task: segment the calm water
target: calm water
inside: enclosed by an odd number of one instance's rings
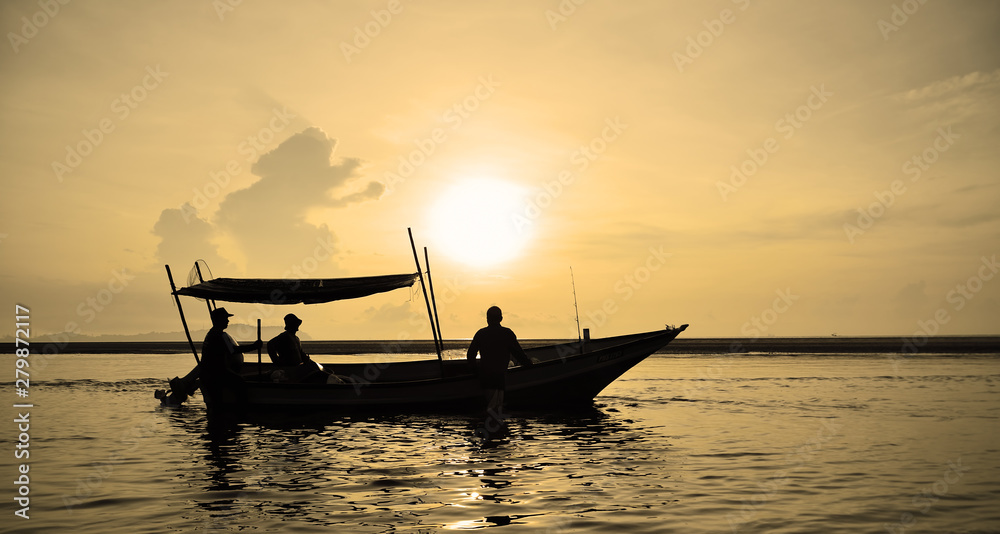
[[[591,410],[570,413],[514,414],[511,440],[484,448],[472,440],[475,417],[448,415],[302,418],[295,417],[239,423],[208,421],[200,399],[180,411],[159,409],[152,393],[167,378],[190,370],[190,355],[64,355],[32,368],[30,395],[30,520],[15,517],[16,441],[13,383],[6,383],[8,423],[0,435],[5,453],[0,465],[7,492],[0,530],[7,532],[380,532],[411,533],[496,527],[502,532],[824,532],[1000,532],[1000,359],[996,356],[923,357],[898,361],[880,355],[716,356],[659,355],[652,357],[604,391]],[[12,371],[12,356],[0,361]]]

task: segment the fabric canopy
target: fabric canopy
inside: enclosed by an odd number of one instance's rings
[[[247,303],[280,304],[311,304],[363,297],[400,288],[412,286],[418,277],[418,273],[407,274],[329,279],[248,279],[218,278],[176,290],[175,294],[217,301]]]

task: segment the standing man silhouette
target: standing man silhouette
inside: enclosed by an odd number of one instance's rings
[[[202,348],[202,359],[200,365],[200,377],[203,394],[207,392],[214,402],[218,402],[222,400],[223,391],[227,389],[238,390],[242,384],[242,380],[239,374],[242,369],[243,361],[243,353],[252,351],[262,347],[262,342],[258,340],[247,346],[240,346],[225,330],[229,324],[229,319],[232,315],[225,308],[221,307],[211,311],[212,327],[205,337]]]
[[[487,326],[477,331],[472,340],[467,353],[467,359],[476,371],[485,394],[486,408],[486,432],[496,432],[503,430],[503,408],[506,372],[512,357],[525,366],[533,365],[521,347],[514,332],[500,324],[503,318],[501,308],[493,306],[486,311]],[[476,359],[478,353],[480,358]]]

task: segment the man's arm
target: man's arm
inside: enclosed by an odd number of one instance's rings
[[[301,347],[301,342],[297,340],[295,344],[300,357],[301,363],[308,363],[312,361],[308,354],[304,352],[304,351]]]
[[[515,334],[511,331],[511,338],[512,342],[511,347],[511,354],[521,365],[529,367],[533,365],[533,363],[523,350],[518,341]]]
[[[255,340],[252,344],[244,346],[237,345],[233,347],[235,352],[242,354],[248,352],[254,351],[263,346],[262,341],[260,340]]]
[[[471,342],[467,352],[467,360],[471,365],[475,365],[477,355],[479,351],[479,345],[478,332],[474,336]]]
[[[278,365],[287,366],[294,365],[297,361],[298,350],[295,346],[293,339],[285,331],[269,341],[268,346],[269,353],[272,357],[272,361]]]
[[[277,336],[268,341],[266,345],[267,352],[270,358],[273,363],[278,363],[278,345],[279,341]]]

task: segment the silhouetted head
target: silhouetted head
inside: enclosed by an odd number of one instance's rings
[[[285,329],[292,332],[296,332],[303,321],[293,314],[290,313],[284,316]]]
[[[229,323],[229,317],[234,316],[231,314],[223,307],[219,307],[221,308],[217,308],[210,313],[213,326],[214,327],[226,328]]]
[[[487,323],[490,325],[499,325],[503,318],[501,309],[497,306],[493,306],[488,309],[486,313]]]

